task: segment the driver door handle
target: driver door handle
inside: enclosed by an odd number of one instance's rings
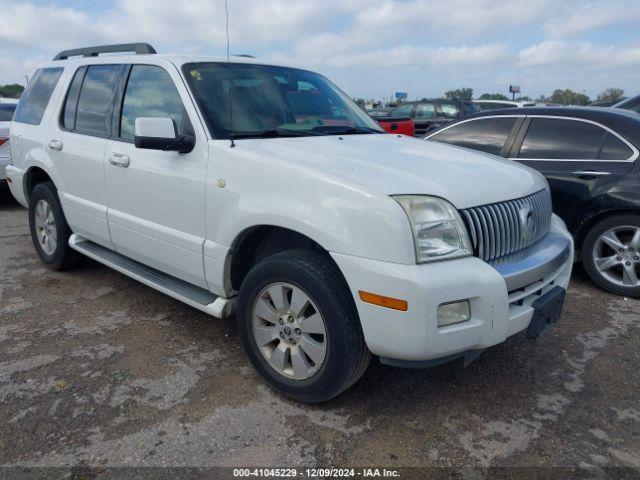
[[[111,156],[109,158],[109,163],[115,166],[126,168],[128,167],[130,163],[130,159],[128,155],[120,153],[114,152],[113,152]]]

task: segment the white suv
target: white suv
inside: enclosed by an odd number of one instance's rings
[[[468,362],[480,352],[523,330],[535,338],[559,317],[572,266],[573,242],[562,221],[552,214],[548,184],[536,171],[493,156],[404,136],[387,134],[327,78],[305,70],[264,64],[248,59],[222,59],[159,55],[146,43],[65,51],[36,72],[17,108],[11,132],[13,165],[7,168],[12,193],[21,204],[28,206],[33,243],[43,263],[57,270],[71,266],[81,253],[213,316],[224,317],[236,312],[240,338],[253,365],[270,384],[298,400],[314,402],[330,399],[359,380],[374,353],[386,364],[422,368],[461,356]],[[136,51],[136,55],[98,56],[116,50]]]

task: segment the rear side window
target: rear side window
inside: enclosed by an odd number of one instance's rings
[[[517,119],[513,117],[498,117],[464,122],[445,129],[429,138],[431,140],[465,147],[497,155],[499,155]]]
[[[525,159],[557,159],[580,160],[597,160],[605,135],[609,132],[596,125],[581,121],[561,119],[543,118],[533,118],[527,132],[520,150],[519,157]]]
[[[101,136],[108,136],[110,132],[111,115],[117,83],[122,69],[122,65],[93,65],[88,67],[86,73],[79,96],[76,115],[75,128],[78,132]]]
[[[415,114],[415,118],[431,118],[435,116],[435,105],[432,103],[420,103],[416,108]]]
[[[63,68],[45,68],[37,71],[31,79],[22,95],[14,116],[13,121],[35,125],[39,125],[42,120],[44,114],[52,94],[63,71]]]
[[[16,109],[16,104],[0,104],[0,121],[3,122],[7,121],[11,121],[13,117],[15,109]]]
[[[442,115],[446,118],[459,118],[460,110],[457,102],[441,102],[440,104]]]
[[[633,153],[632,149],[620,139],[616,136],[610,133],[607,133],[599,158],[603,160],[626,160],[632,157]]]
[[[192,129],[181,99],[172,79],[166,71],[160,67],[148,65],[134,65],[131,70],[123,102],[120,126],[120,137],[127,140],[134,140],[135,119],[142,117],[166,117],[171,118],[175,121],[178,135],[190,133]]]
[[[81,87],[84,77],[86,71],[86,67],[81,67],[76,72],[68,91],[63,112],[62,125],[66,128],[72,130],[75,128],[76,111]]]

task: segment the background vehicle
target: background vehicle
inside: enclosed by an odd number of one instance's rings
[[[629,296],[640,296],[640,187],[639,179],[640,117],[634,113],[616,109],[588,107],[574,108],[551,107],[543,108],[500,110],[485,113],[445,128],[427,137],[429,140],[452,144],[474,149],[515,160],[538,170],[546,176],[552,190],[554,210],[566,223],[573,234],[587,273],[595,283],[612,292]]]
[[[447,124],[474,114],[480,111],[479,107],[471,100],[465,100],[455,99],[451,100],[445,99],[425,99],[420,101],[403,103],[395,108],[389,113],[389,117],[400,118],[411,118],[414,124],[415,136],[422,137],[428,132]]]
[[[252,364],[268,383],[296,399],[312,402],[328,400],[353,385],[365,371],[373,354],[391,365],[421,367],[463,356],[467,361],[519,331],[534,339],[559,319],[572,266],[573,242],[562,221],[552,214],[549,189],[541,174],[517,164],[500,164],[479,154],[400,135],[388,135],[346,95],[323,76],[301,69],[262,64],[250,59],[235,60],[157,54],[147,43],[63,51],[34,74],[16,109],[12,125],[12,164],[7,169],[11,191],[21,204],[28,205],[32,241],[41,261],[53,269],[69,268],[81,253],[215,317],[229,316],[235,307],[239,337]],[[477,218],[485,211],[498,212],[507,207],[512,215],[493,219],[490,233]],[[133,50],[140,55],[98,55]]]
[[[414,124],[411,118],[401,118],[388,117],[384,118],[374,118],[377,122],[386,132],[394,134],[400,134],[410,136],[414,136],[415,132]]]
[[[640,95],[637,96],[626,99],[614,104],[612,108],[617,108],[630,110],[640,114]]]
[[[9,137],[11,121],[17,104],[17,100],[13,99],[0,98],[0,184],[6,183],[6,175],[5,171],[10,159],[10,146]]]
[[[502,100],[474,100],[474,101],[482,111],[498,109],[505,108],[514,108],[531,107],[537,104],[534,102],[516,101]]]

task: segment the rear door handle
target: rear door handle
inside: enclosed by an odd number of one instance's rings
[[[581,170],[577,171],[571,173],[577,177],[583,178],[584,177],[594,177],[605,176],[610,175],[610,172],[599,171],[585,170]]]
[[[110,164],[114,165],[115,166],[126,168],[128,167],[130,163],[130,159],[128,155],[120,153],[114,152],[113,152],[109,159]]]
[[[51,150],[58,151],[62,151],[63,149],[63,142],[58,140],[51,140],[48,144],[48,148]]]

